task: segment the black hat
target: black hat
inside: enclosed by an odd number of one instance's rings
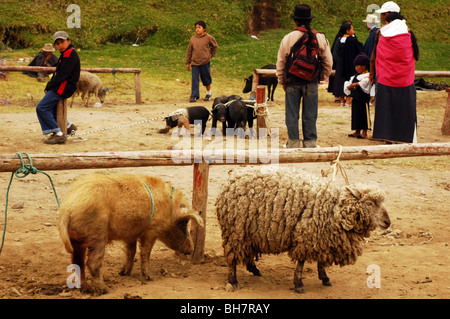
[[[290,17],[296,20],[310,20],[314,18],[314,16],[311,16],[311,8],[309,5],[303,4],[299,4],[295,6],[294,14]]]
[[[355,66],[358,65],[362,65],[369,66],[370,64],[370,60],[368,56],[365,53],[361,52],[361,53],[357,55],[353,62]]]

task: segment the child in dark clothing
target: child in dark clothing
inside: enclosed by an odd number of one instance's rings
[[[36,112],[44,135],[52,134],[50,138],[44,141],[45,144],[64,144],[67,138],[65,133],[58,127],[56,119],[56,113],[57,105],[60,99],[66,99],[72,96],[76,89],[76,85],[80,75],[80,60],[78,55],[71,43],[68,34],[64,31],[58,31],[53,36],[53,41],[57,49],[60,51],[61,55],[56,66],[56,70],[51,79],[47,84],[44,92],[46,93],[44,97],[39,103],[36,108]],[[68,132],[77,130],[75,125],[68,123]]]
[[[367,130],[372,128],[371,127],[369,108],[370,95],[371,83],[369,79],[369,70],[370,60],[366,54],[360,53],[354,60],[355,69],[358,74],[353,76],[349,80],[344,83],[344,93],[348,96],[352,97],[351,114],[352,114],[351,123],[351,127],[355,132],[347,136],[351,137],[362,138],[367,138]]]

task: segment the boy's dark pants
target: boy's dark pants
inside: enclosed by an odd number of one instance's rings
[[[61,98],[61,96],[50,89],[36,107],[36,111],[37,115],[39,121],[44,135],[61,131],[57,124],[56,117],[57,119],[57,104]],[[70,124],[68,121],[68,127]]]
[[[205,87],[211,84],[212,82],[210,70],[210,62],[207,62],[209,63],[199,66],[191,65],[192,73],[191,95],[191,98],[196,98],[197,100],[200,96],[199,89],[199,84],[200,80]]]

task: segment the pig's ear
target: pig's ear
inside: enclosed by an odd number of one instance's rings
[[[204,227],[204,223],[202,217],[196,211],[189,209],[185,207],[181,207],[180,210],[180,214],[179,218],[182,219],[188,220],[190,219],[196,222],[200,227]]]

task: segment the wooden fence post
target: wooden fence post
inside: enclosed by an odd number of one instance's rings
[[[447,98],[446,109],[444,115],[444,117],[441,129],[441,133],[444,135],[450,135],[450,89],[446,89],[446,91],[448,94]]]
[[[64,135],[67,135],[67,99],[60,99],[57,105],[57,124],[58,126],[61,130]]]
[[[194,163],[193,180],[193,191],[192,208],[197,211],[198,211],[203,220],[204,226],[200,227],[195,223],[191,223],[191,230],[194,249],[191,260],[194,263],[202,263],[204,260],[204,250],[206,234],[206,215],[208,195],[209,164],[203,160],[201,163]]]
[[[258,85],[256,88],[256,103],[255,108],[256,106],[257,124],[257,136],[260,137],[259,133],[259,129],[262,128],[267,128],[267,127],[265,119],[266,114],[265,93],[265,86],[263,85]]]
[[[140,72],[136,72],[134,75],[135,87],[135,94],[136,104],[141,104],[142,100],[141,95],[141,85],[140,76]]]

